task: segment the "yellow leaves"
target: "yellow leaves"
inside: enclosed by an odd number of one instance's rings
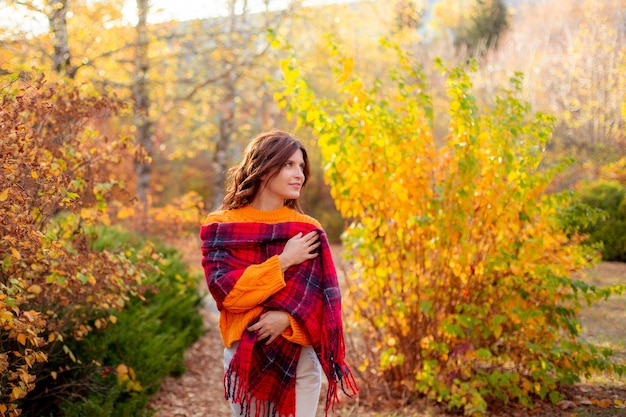
[[[27,290],[27,292],[37,295],[41,293],[42,292],[42,288],[41,286],[37,284],[32,284]]]
[[[380,359],[380,366],[384,369],[395,366],[400,365],[404,362],[404,355],[398,354],[396,349],[392,347],[388,347],[390,348],[385,349],[381,352]]]
[[[25,389],[21,386],[15,386],[11,391],[9,398],[9,402],[14,402],[20,399],[25,397],[27,393],[26,389]]]
[[[121,220],[127,219],[132,217],[136,215],[136,211],[134,207],[132,206],[127,206],[129,207],[124,207],[118,210],[117,214],[117,218]]]
[[[26,363],[28,367],[32,367],[36,361],[36,359],[34,355],[30,354],[26,355],[24,355],[23,358]]]
[[[118,377],[119,381],[129,378],[128,373],[129,373],[129,369],[126,365],[122,363],[117,365],[116,370]]]
[[[8,196],[9,188],[7,188],[0,192],[0,202],[3,202],[7,200]]]
[[[284,99],[283,98],[283,94],[282,94],[279,92],[274,92],[274,100],[277,104],[277,105],[280,109],[284,109],[287,105],[287,101]]]
[[[512,263],[510,266],[510,270],[512,274],[516,276],[521,277],[525,274],[524,273],[521,267],[515,263]]]
[[[368,100],[368,96],[364,90],[361,81],[352,81],[345,86],[342,90],[351,94],[347,103],[347,104],[353,107],[358,108],[364,107]]]
[[[136,380],[136,376],[133,368],[128,366],[124,364],[117,364],[116,371],[118,379],[118,384],[125,386],[127,391],[135,391],[139,392],[143,390],[142,386],[140,382]]]
[[[76,363],[77,361],[76,357],[68,346],[64,344],[62,349],[69,357],[72,362]]]
[[[39,363],[42,362],[46,362],[48,359],[47,354],[46,354],[43,352],[34,352],[33,354],[35,357],[35,361]]]
[[[291,59],[281,59],[280,62],[280,68],[283,74],[286,83],[290,85],[295,85],[300,79],[300,72],[295,66],[295,60]]]
[[[354,67],[354,59],[350,57],[347,57],[343,59],[342,66],[342,72],[336,80],[337,84],[343,84],[349,79],[352,74]]]
[[[359,369],[360,372],[365,372],[369,366],[370,363],[368,358],[365,358],[361,364],[360,364],[358,369]]]
[[[16,248],[12,247],[11,246],[10,250],[13,256],[16,260],[21,260],[22,258],[20,253]]]
[[[0,312],[0,324],[7,325],[11,325],[13,321],[14,316],[13,315],[10,311],[5,310]]]
[[[551,177],[536,169],[541,160],[534,150],[544,145],[550,122],[545,118],[528,125],[527,108],[510,91],[498,106],[478,111],[471,93],[471,78],[461,69],[446,70],[452,116],[445,144],[434,144],[431,122],[423,108],[431,102],[406,93],[422,87],[397,65],[388,80],[382,79],[372,86],[365,86],[354,70],[354,61],[340,58],[336,75],[337,100],[315,101],[306,84],[288,73],[289,84],[280,99],[290,98],[301,123],[320,133],[318,142],[326,168],[325,176],[338,209],[351,223],[343,235],[355,270],[348,290],[355,323],[378,330],[364,334],[373,350],[364,354],[371,364],[378,364],[385,370],[400,363],[402,353],[422,352],[410,378],[417,374],[421,392],[448,400],[455,389],[466,403],[482,403],[475,388],[524,401],[535,395],[556,399],[554,376],[556,367],[574,368],[570,363],[552,358],[557,337],[569,331],[576,333],[577,323],[563,324],[553,317],[564,313],[560,303],[569,287],[553,277],[566,277],[582,265],[583,252],[572,249],[574,243],[554,224],[558,206],[541,198]],[[487,375],[487,369],[502,369],[501,363],[514,370]],[[533,379],[526,379],[514,369],[530,369]],[[504,349],[490,350],[496,340]],[[457,374],[464,384],[453,382]],[[479,361],[481,372],[474,372]]]
[[[306,112],[306,116],[305,118],[307,123],[311,123],[319,119],[320,115],[319,111],[313,108],[311,108]]]
[[[448,266],[453,276],[459,278],[462,284],[468,283],[467,282],[469,269],[463,261],[462,263],[459,256],[460,255],[456,254],[450,258],[448,262]]]
[[[409,197],[408,195],[409,191],[403,184],[398,181],[391,183],[391,192],[395,199],[397,199],[400,204],[407,204],[409,201]]]

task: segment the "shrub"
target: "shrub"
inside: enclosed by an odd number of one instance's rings
[[[569,194],[546,194],[546,188],[561,166],[539,169],[555,118],[540,113],[532,114],[529,105],[520,101],[522,74],[513,75],[509,89],[501,90],[490,107],[477,107],[468,70],[436,64],[445,78],[448,93],[449,127],[443,146],[437,147],[432,132],[433,108],[423,73],[412,65],[412,58],[396,47],[398,62],[390,68],[388,77],[368,88],[354,71],[353,59],[331,43],[330,48],[337,85],[337,99],[317,98],[297,66],[296,57],[282,61],[283,90],[275,95],[279,105],[315,132],[324,159],[325,175],[339,211],[351,223],[344,233],[345,252],[355,271],[348,278],[349,331],[357,333],[364,396],[413,399],[422,393],[468,415],[484,415],[490,403],[515,401],[530,407],[536,399],[561,400],[559,388],[595,371],[624,372],[624,367],[610,362],[611,353],[579,340],[578,312],[583,304],[625,289],[621,286],[600,289],[572,279],[572,272],[590,265],[591,252],[575,233],[566,234],[561,216],[571,199]]]
[[[116,228],[94,228],[92,247],[98,250],[107,250],[126,253],[132,261],[140,251],[151,250],[150,258],[155,268],[143,284],[150,289],[141,296],[132,296],[123,311],[116,313],[116,322],[91,331],[84,339],[66,343],[80,363],[69,365],[62,351],[50,356],[47,366],[57,370],[56,378],[38,386],[23,404],[24,416],[40,416],[45,415],[75,417],[85,416],[98,417],[136,417],[147,415],[146,405],[167,375],[184,373],[184,352],[201,334],[202,320],[198,310],[201,296],[197,290],[200,275],[190,275],[177,250],[161,245],[155,245],[132,233]]]
[[[626,187],[616,181],[599,180],[594,182],[582,184],[578,191],[577,201],[597,210],[601,210],[605,214],[602,219],[592,224],[582,226],[581,230],[589,235],[588,243],[599,245],[603,260],[626,262]]]
[[[110,311],[122,308],[130,295],[139,294],[146,269],[142,268],[143,258],[131,263],[125,254],[91,249],[83,226],[108,221],[107,205],[124,186],[111,170],[120,161],[133,155],[135,151],[130,138],[106,138],[95,129],[124,108],[123,104],[112,97],[82,96],[78,88],[62,85],[47,85],[43,75],[31,78],[26,74],[21,80],[14,76],[1,77],[0,83],[0,237],[0,347],[0,413],[12,417],[20,414],[17,403],[40,383],[54,378],[53,370],[44,365],[51,355],[61,352],[69,362],[77,362],[67,343],[82,340],[96,325],[104,326],[115,317]]]

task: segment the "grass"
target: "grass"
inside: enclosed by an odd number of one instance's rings
[[[598,346],[609,348],[613,351],[615,360],[622,363],[626,363],[626,293],[594,303],[590,308],[586,308],[581,312],[580,321],[583,329],[581,338]],[[595,375],[585,380],[580,389],[591,398],[601,398],[612,401],[610,405],[606,408],[607,402],[602,405],[595,404],[591,407],[578,407],[572,417],[626,417],[626,406],[616,405],[616,401],[626,404],[626,376],[620,376],[604,375]],[[593,269],[585,272],[580,279],[599,287],[618,284],[626,284],[626,263],[608,262],[602,262]]]
[[[601,346],[613,349],[616,358],[626,362],[626,293],[596,303],[590,308],[584,309],[580,317],[583,328],[582,338]],[[590,284],[597,286],[604,286],[618,284],[626,284],[626,263],[604,262],[584,274],[581,279]]]

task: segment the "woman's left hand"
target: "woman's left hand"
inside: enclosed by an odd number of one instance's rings
[[[269,338],[266,344],[270,344],[290,326],[290,322],[288,314],[285,311],[273,310],[272,311],[268,311],[262,314],[256,323],[248,327],[248,331],[256,331],[258,336],[257,340],[261,340]]]

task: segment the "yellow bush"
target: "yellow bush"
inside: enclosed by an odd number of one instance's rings
[[[326,178],[337,207],[350,224],[343,234],[346,252],[355,272],[349,277],[348,298],[354,308],[349,321],[362,340],[359,350],[365,392],[377,392],[382,387],[395,398],[411,398],[421,393],[467,414],[482,415],[491,401],[517,401],[530,407],[536,397],[560,400],[559,385],[575,382],[580,375],[597,370],[625,370],[609,361],[610,353],[578,341],[579,325],[576,316],[582,304],[624,288],[597,289],[570,278],[573,272],[591,264],[591,253],[579,243],[580,237],[568,238],[560,221],[569,196],[545,194],[546,187],[560,167],[540,167],[554,119],[539,113],[533,115],[529,106],[516,98],[521,88],[521,73],[512,76],[510,89],[501,91],[490,108],[478,109],[473,96],[471,78],[465,70],[436,64],[447,80],[449,130],[443,146],[437,147],[432,132],[434,114],[424,77],[406,53],[396,48],[398,60],[385,79],[368,88],[354,72],[352,58],[340,53],[338,46],[331,44],[338,99],[317,98],[298,68],[295,58],[283,61],[283,90],[275,95],[280,105],[315,132],[324,160]]]

